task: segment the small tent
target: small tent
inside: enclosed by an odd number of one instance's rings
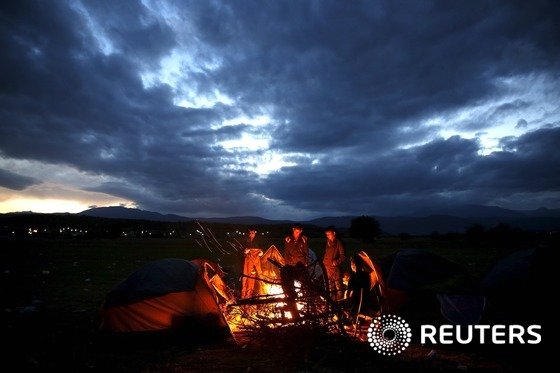
[[[264,280],[271,282],[280,282],[280,267],[286,264],[282,255],[275,245],[271,245],[265,252],[261,258],[261,265],[262,273],[261,275]]]
[[[205,280],[209,283],[216,294],[216,299],[219,304],[224,302],[233,303],[234,299],[233,293],[224,280],[226,274],[223,270],[220,265],[214,262],[204,259],[197,258],[190,261],[200,267],[199,271],[203,276]]]
[[[479,294],[476,285],[465,267],[427,250],[415,249],[403,249],[382,260],[381,266],[384,274],[387,295],[384,301],[387,310],[395,311],[406,305],[417,314],[422,310],[427,311],[438,305],[441,315],[454,324],[465,324],[477,322],[483,315],[486,305],[486,298]]]
[[[498,261],[486,274],[483,278],[480,285],[482,292],[488,297],[489,309],[488,318],[493,321],[510,322],[536,321],[545,317],[544,313],[551,309],[549,306],[550,298],[549,292],[552,279],[555,278],[552,268],[555,262],[550,250],[543,248],[529,249],[515,251]]]
[[[216,300],[216,295],[205,277],[203,268],[195,263],[181,259],[168,258],[151,262],[133,273],[117,285],[107,294],[101,310],[101,329],[118,332],[136,332],[157,331],[183,328],[187,333],[192,330],[194,336],[200,328],[208,334],[226,336],[231,333],[228,325]]]
[[[350,306],[352,315],[356,315],[360,314],[371,317],[375,315],[378,311],[385,312],[382,306],[388,306],[381,304],[382,300],[389,301],[387,289],[379,266],[369,256],[365,251],[361,251],[351,258],[351,264],[352,272],[348,279],[348,284],[346,296],[350,298]]]
[[[266,251],[261,258],[261,265],[262,273],[261,275],[264,280],[271,282],[280,282],[280,268],[285,265],[285,261],[282,255],[275,245],[271,245]],[[324,277],[323,270],[315,252],[309,248],[308,257],[309,264],[308,268],[308,272],[313,279],[321,279]]]
[[[460,265],[434,253],[420,249],[403,249],[384,259],[382,264],[382,268],[385,275],[386,285],[391,288],[409,292],[420,290],[423,288],[440,284],[463,276],[467,274],[466,269]]]
[[[526,291],[540,285],[546,275],[542,270],[544,256],[541,250],[531,249],[526,249],[513,252],[500,260],[490,269],[481,282],[481,286],[485,292],[491,295],[494,294]]]

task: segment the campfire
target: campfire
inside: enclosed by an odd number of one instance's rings
[[[269,258],[268,260],[278,269],[275,276],[263,276],[255,279],[261,283],[259,294],[248,298],[241,299],[228,307],[228,321],[233,331],[254,331],[260,329],[268,329],[281,327],[289,325],[318,325],[328,327],[336,327],[340,316],[336,316],[340,310],[330,298],[326,289],[323,277],[313,277],[310,273],[315,272],[301,265],[292,266],[284,265]],[[318,265],[314,262],[310,267]]]
[[[294,265],[286,265],[280,251],[272,244],[265,252],[260,254],[261,272],[250,276],[243,273],[242,278],[255,280],[256,286],[251,295],[235,299],[232,292],[225,283],[213,282],[213,286],[226,302],[222,304],[223,313],[232,332],[261,332],[285,327],[302,326],[309,328],[319,328],[330,333],[347,334],[348,324],[353,323],[345,309],[346,299],[334,301],[328,291],[325,277],[321,265],[315,260],[306,266],[301,263]],[[223,247],[208,229],[199,224],[202,233],[200,245],[207,248],[212,254],[225,254],[232,255],[231,251]],[[227,242],[238,256],[243,250],[243,245],[235,240]]]

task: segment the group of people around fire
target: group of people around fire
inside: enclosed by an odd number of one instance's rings
[[[348,302],[351,313],[368,312],[368,306],[377,302],[372,297],[371,290],[373,286],[370,275],[373,268],[367,264],[372,262],[363,251],[350,258],[350,272],[344,271],[347,259],[347,255],[344,244],[337,235],[337,229],[333,226],[326,227],[324,231],[326,239],[324,253],[321,259],[314,260],[309,249],[308,238],[302,234],[303,228],[302,224],[296,223],[291,228],[291,233],[283,239],[283,268],[289,270],[283,274],[292,277],[297,277],[299,273],[308,273],[307,269],[313,265],[322,265],[323,280],[331,300],[335,302]],[[249,227],[244,248],[243,274],[241,278],[241,298],[246,299],[258,295],[264,278],[261,259],[264,254],[263,247],[260,241],[255,227]],[[286,293],[294,290],[284,289]]]

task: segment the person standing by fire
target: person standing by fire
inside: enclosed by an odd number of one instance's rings
[[[281,279],[283,291],[287,301],[286,307],[289,312],[293,320],[298,320],[300,317],[296,302],[297,294],[295,283],[297,280],[302,288],[302,284],[311,282],[307,267],[309,263],[309,250],[307,237],[301,234],[303,230],[303,226],[297,223],[292,226],[292,234],[285,237],[284,242],[284,254],[285,264],[281,269]]]
[[[302,263],[306,267],[309,263],[309,253],[308,242],[307,237],[301,234],[303,230],[303,225],[297,223],[292,226],[292,234],[285,237],[284,242],[284,257],[286,265],[290,265],[294,266],[298,263]]]
[[[343,298],[342,266],[345,260],[345,249],[343,243],[337,237],[336,227],[330,226],[325,229],[326,243],[325,252],[323,258],[323,262],[326,272],[328,284],[328,290],[332,300],[339,300]]]
[[[257,230],[253,227],[249,227],[247,234],[247,239],[245,243],[244,254],[245,255],[244,260],[242,282],[241,298],[249,298],[253,296],[255,292],[259,294],[261,285],[259,281],[255,279],[260,277],[262,273],[261,266],[261,258],[263,255],[263,251],[257,236]]]

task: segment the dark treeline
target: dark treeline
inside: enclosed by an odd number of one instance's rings
[[[71,214],[12,213],[0,215],[0,237],[18,237],[68,238],[75,237],[104,238],[131,237],[158,238],[165,237],[190,237],[198,235],[205,229],[210,229],[215,236],[223,237],[242,236],[250,225],[235,224],[198,222],[194,220],[182,222],[174,222],[128,219],[122,219],[94,217]],[[275,225],[256,225],[259,231],[270,237],[283,237],[290,229],[290,224],[277,224]],[[323,235],[322,227],[306,226],[306,234],[312,236]]]
[[[109,238],[129,237],[148,238],[174,237],[179,238],[195,238],[208,228],[216,237],[233,239],[237,237],[241,238],[246,232],[248,225],[238,224],[196,222],[198,221],[172,222],[92,217],[72,214],[51,214],[19,213],[0,215],[0,237],[9,238]],[[501,223],[489,228],[479,224],[473,224],[462,233],[445,233],[433,232],[427,237],[434,241],[463,240],[467,246],[480,247],[488,246],[497,247],[515,247],[540,245],[557,246],[560,241],[559,232],[525,230]],[[369,244],[383,237],[393,237],[399,240],[407,241],[416,236],[404,232],[397,235],[388,235],[381,230],[378,222],[374,217],[362,216],[353,220],[351,228],[338,230],[340,238],[352,238]],[[256,225],[256,227],[267,239],[280,239],[290,232],[290,224]],[[304,225],[305,234],[311,238],[324,238],[324,227],[312,225]]]

